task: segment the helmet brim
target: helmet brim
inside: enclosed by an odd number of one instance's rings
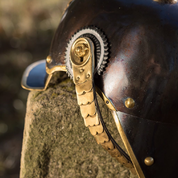
[[[44,91],[47,87],[52,76],[52,74],[48,74],[46,71],[46,60],[41,60],[34,63],[33,63],[27,67],[23,75],[21,83],[22,87],[28,90],[31,90]]]

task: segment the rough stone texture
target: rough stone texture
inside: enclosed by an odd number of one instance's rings
[[[75,91],[73,83],[63,73],[59,73],[54,76],[50,85],[46,91],[42,92],[30,92],[27,103],[27,110],[26,114],[21,163],[21,178],[96,178],[137,178],[132,174],[122,166],[104,150],[101,146],[97,144],[94,138],[90,133],[88,128],[85,127],[77,103]],[[123,147],[123,144],[117,130],[110,112],[99,97],[99,103],[102,114],[107,126],[115,140]]]

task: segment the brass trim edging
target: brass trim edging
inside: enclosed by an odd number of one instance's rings
[[[28,87],[23,85],[21,81],[21,84],[22,88],[23,88],[30,91],[45,91],[52,77],[52,74],[50,74],[47,78],[45,85],[45,87],[41,89],[37,88],[33,88],[32,90],[32,88],[28,88]]]
[[[116,110],[114,106],[111,102],[99,88],[95,86],[95,89],[98,94],[103,100],[108,108],[113,111],[117,111]]]
[[[95,65],[94,46],[92,42],[89,38],[78,38],[72,45],[70,53],[70,60],[72,64],[73,74],[73,81],[75,85],[78,104],[80,108],[81,114],[84,120],[85,126],[88,127],[91,133],[95,138],[97,143],[101,145],[107,152],[119,162],[129,169],[135,174],[136,174],[135,170],[131,161],[127,154],[119,147],[110,134],[106,127],[101,114],[100,111],[97,100],[96,95],[94,81],[94,67]],[[102,98],[106,98],[101,92]],[[105,103],[109,104],[108,98]]]
[[[116,124],[118,130],[124,144],[131,159],[137,174],[139,178],[145,178],[145,177],[139,164],[132,149],[130,144],[124,131],[120,122],[116,112],[114,111],[112,111],[112,114]]]
[[[62,17],[63,16],[69,6],[73,0],[70,0],[67,5],[64,9],[62,13]]]
[[[59,64],[58,66],[54,66],[54,67],[50,69],[46,66],[46,72],[49,74],[51,74],[58,71],[62,71],[67,72],[66,66],[61,66],[63,65],[60,66]]]
[[[48,76],[46,80],[44,88],[30,88],[29,86],[25,85],[26,83],[27,76],[29,75],[29,71],[34,67],[32,66],[35,66],[46,61],[47,60],[41,60],[39,61],[38,61],[32,64],[26,69],[25,74],[26,72],[25,76],[24,73],[21,81],[21,87],[27,90],[32,91],[45,91],[48,86],[49,83],[52,77],[53,73],[58,71],[62,71],[66,72],[67,71],[66,66],[63,65],[59,66],[59,65],[54,67],[50,69],[49,69],[46,64],[46,73]]]

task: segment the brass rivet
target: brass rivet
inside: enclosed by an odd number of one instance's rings
[[[47,60],[46,58],[47,63],[51,63],[52,61],[52,60],[51,56],[47,56]]]
[[[134,108],[135,104],[135,101],[131,98],[127,98],[125,102],[125,106],[130,109]]]
[[[106,104],[109,104],[109,101],[106,101]]]
[[[84,72],[84,69],[80,69],[79,71],[80,73]]]
[[[90,74],[87,74],[87,78],[91,77],[90,76]]]
[[[81,77],[76,77],[77,82],[80,78]]]
[[[71,49],[70,54],[71,59],[70,59],[72,63],[78,66],[82,66],[90,59],[89,57],[91,56],[90,51],[90,44],[88,40],[84,38],[80,38],[76,40],[73,44]]]
[[[154,161],[155,160],[151,157],[147,157],[147,159],[146,157],[144,161],[145,165],[149,166],[153,165]]]

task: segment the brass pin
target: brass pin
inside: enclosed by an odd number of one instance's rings
[[[154,164],[154,159],[151,157],[147,157],[147,159],[146,157],[144,161],[145,165],[150,166]]]
[[[125,102],[125,106],[129,109],[130,109],[134,108],[135,104],[135,101],[131,98],[127,98]]]
[[[78,66],[79,64],[80,66],[86,63],[89,58],[90,54],[90,47],[88,42],[83,38],[78,38],[80,39],[76,40],[72,46],[71,50],[70,54],[71,52],[71,61],[73,64]]]
[[[47,60],[46,58],[47,63],[51,63],[52,61],[52,60],[51,56],[47,56]]]
[[[80,77],[76,77],[77,82],[79,79],[80,81]]]
[[[80,69],[79,72],[82,73],[84,72],[84,69]]]
[[[82,43],[78,43],[75,47],[74,52],[77,57],[81,58],[87,55],[89,48],[86,44]]]
[[[87,74],[87,78],[91,77],[90,76],[90,74]]]

